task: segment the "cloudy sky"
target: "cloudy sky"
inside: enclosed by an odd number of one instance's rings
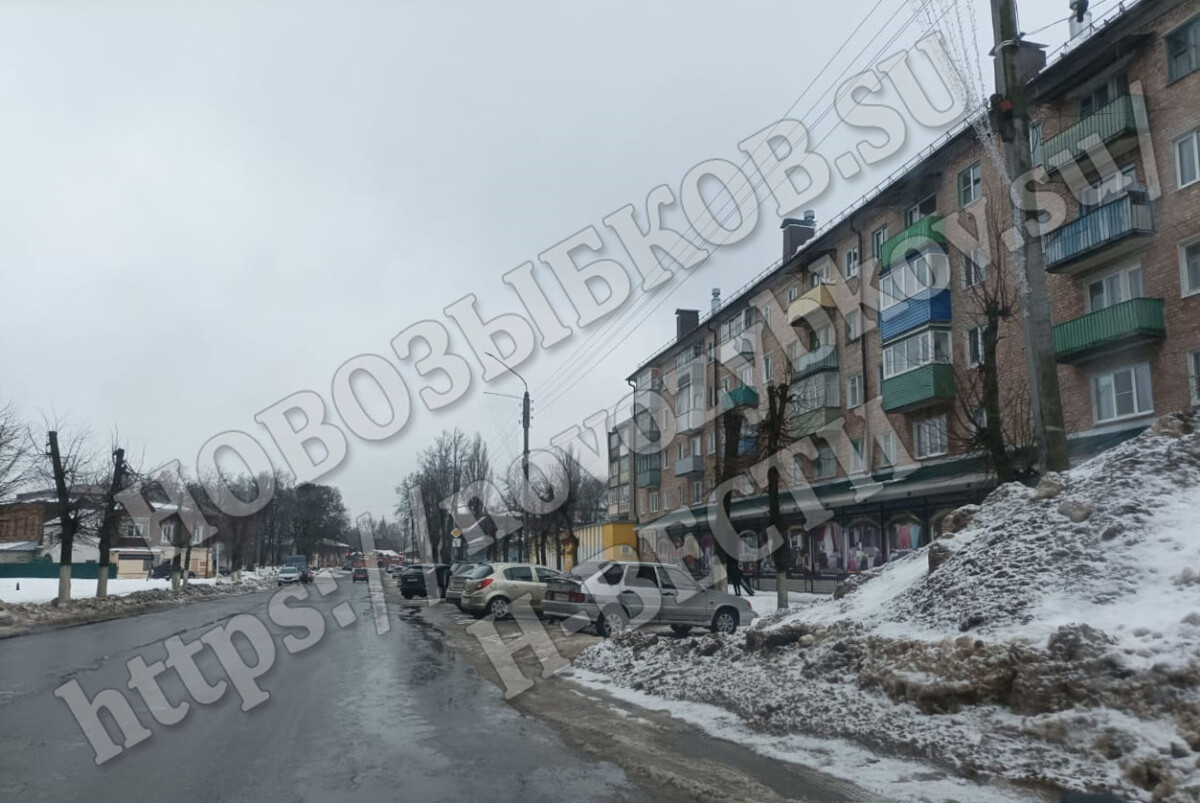
[[[418,320],[446,321],[443,308],[472,292],[484,317],[522,310],[500,276],[591,224],[616,245],[602,218],[631,202],[644,224],[646,194],[661,183],[675,189],[692,165],[716,157],[742,163],[737,143],[787,114],[809,123],[817,151],[831,160],[855,142],[830,112],[834,86],[923,36],[922,20],[935,18],[953,41],[972,41],[985,76],[990,75],[988,3],[969,0],[848,0],[842,3],[784,2],[423,2],[27,2],[5,0],[0,15],[0,400],[13,400],[27,419],[54,418],[93,429],[104,442],[115,428],[146,470],[174,457],[193,467],[199,446],[220,431],[241,430],[270,445],[255,415],[299,390],[313,390],[328,402],[334,371],[354,355],[377,352],[397,365],[415,400],[404,431],[377,444],[350,435],[347,459],[320,481],[338,484],[354,513],[392,514],[395,485],[438,430],[455,426],[484,434],[498,462],[517,456],[519,401],[483,392],[519,394],[522,386],[511,376],[488,383],[453,325],[451,349],[467,355],[476,379],[460,401],[432,413],[416,400],[424,381],[390,351],[392,338]],[[673,334],[675,307],[707,308],[711,287],[731,293],[779,257],[776,205],[765,201],[754,234],[674,278],[650,300],[637,288],[619,311],[519,365],[534,398],[534,446],[622,396],[624,376]],[[903,149],[850,181],[836,180],[810,208],[827,221],[939,135],[910,121]],[[1068,4],[1024,1],[1021,27],[1030,32],[1066,16]],[[534,272],[563,321],[575,320],[545,264]],[[1033,38],[1056,45],[1067,37],[1061,21]]]

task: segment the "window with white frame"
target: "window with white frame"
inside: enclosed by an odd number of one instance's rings
[[[171,544],[175,544],[176,528],[176,523],[171,521],[161,523],[161,530],[162,538],[165,543]]]
[[[945,454],[948,448],[947,418],[943,415],[916,422],[914,426],[914,437],[915,455],[919,460]]]
[[[202,543],[204,539],[204,525],[195,525],[193,529],[191,541],[192,545],[198,545]]]
[[[958,196],[960,208],[964,208],[982,197],[982,180],[981,163],[977,162],[959,173],[957,179]]]
[[[662,493],[663,493],[663,509],[667,511],[672,510],[671,499],[671,495],[669,489],[665,489]]]
[[[1167,34],[1165,38],[1168,82],[1173,82],[1195,71],[1200,69],[1200,16],[1196,16]]]
[[[665,448],[660,454],[661,459],[660,462],[660,468],[665,469],[670,468],[670,458],[669,453]]]
[[[691,397],[690,392],[681,392],[676,395],[674,402],[675,413],[677,417],[685,415],[691,408]]]
[[[847,312],[845,316],[847,341],[857,340],[861,335],[861,315],[859,310],[855,309]]]
[[[952,363],[951,332],[941,329],[928,329],[916,335],[884,348],[883,374],[885,378],[890,378],[932,363]]]
[[[888,240],[888,228],[886,224],[872,231],[871,236],[871,254],[873,258],[880,258],[883,244]]]
[[[691,502],[694,504],[704,501],[703,487],[701,480],[693,480],[691,487],[691,494],[692,492]]]
[[[753,365],[743,365],[738,370],[738,374],[739,380],[742,386],[751,386],[754,384],[753,371]]]
[[[685,456],[685,449],[686,441],[682,439],[677,445],[677,460],[682,460]]]
[[[986,261],[984,249],[980,246],[976,246],[963,254],[963,268],[964,286],[968,288],[981,284],[986,276]]]
[[[787,290],[787,301],[790,303],[798,299],[800,295],[800,287],[796,284],[792,284]]]
[[[659,511],[659,493],[656,491],[651,491],[649,495],[649,508],[652,513]]]
[[[1179,246],[1182,295],[1186,296],[1196,293],[1200,293],[1200,240]]]
[[[1200,179],[1200,130],[1196,130],[1175,141],[1173,148],[1175,158],[1177,185],[1181,188],[1191,185]]]
[[[847,249],[844,262],[845,266],[844,273],[846,279],[852,278],[858,275],[860,262],[858,248],[857,246]]]
[[[895,466],[897,457],[897,439],[894,432],[889,431],[881,434],[879,440],[881,460],[882,464],[886,466]]]
[[[702,452],[702,437],[698,434],[691,437],[691,454],[694,456],[700,456]]]
[[[1190,400],[1193,405],[1200,405],[1200,349],[1196,349],[1188,354],[1188,368],[1190,395]]]
[[[1078,107],[1080,119],[1088,117],[1103,109],[1117,98],[1128,94],[1128,78],[1124,72],[1112,76],[1102,81],[1080,98]]]
[[[978,326],[967,329],[966,336],[967,362],[969,367],[975,367],[982,364],[984,355],[984,330],[982,326]]]
[[[799,381],[793,386],[792,403],[795,407],[795,413],[802,414],[821,408],[840,407],[839,390],[840,379],[835,372],[822,372],[805,378]]]
[[[847,408],[853,408],[860,406],[863,402],[863,377],[860,372],[848,378],[847,383]]]
[[[1087,284],[1089,312],[1094,312],[1142,296],[1142,274],[1140,264],[1114,271]]]
[[[792,340],[787,347],[787,354],[789,363],[793,370],[797,368],[800,357],[800,344],[798,340]]]
[[[1097,422],[1107,421],[1149,412],[1153,411],[1150,370],[1147,362],[1092,376],[1094,417]]]
[[[705,345],[706,363],[710,363],[713,362],[714,356],[714,339],[710,337],[705,339]]]
[[[763,357],[762,363],[763,367],[763,378],[764,382],[770,382],[773,378],[773,362],[772,355],[768,354]]]
[[[864,440],[860,438],[850,440],[850,469],[851,473],[861,473],[865,471]]]
[[[836,455],[832,447],[826,444],[822,444],[818,449],[818,453],[815,463],[815,471],[817,479],[824,479],[832,477],[837,474],[837,464]]]
[[[936,214],[936,195],[930,195],[906,210],[905,215],[905,226],[911,226],[925,218]]]
[[[925,253],[914,255],[880,277],[880,309],[886,309],[903,302],[927,290],[947,287],[948,257],[942,253]]]
[[[818,266],[810,267],[809,282],[811,287],[816,287],[825,284],[830,284],[829,275],[829,269],[830,263],[827,259],[823,259]]]
[[[715,428],[707,432],[707,448],[708,454],[715,454],[717,447],[717,434]]]
[[[761,317],[764,324],[769,327],[772,321],[772,308],[769,304],[761,308]]]

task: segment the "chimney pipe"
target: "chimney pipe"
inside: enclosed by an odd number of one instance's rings
[[[712,291],[711,310],[712,314],[716,314],[720,310],[722,302],[721,301],[721,292],[719,288],[713,288]]]
[[[803,245],[809,241],[815,234],[816,222],[815,214],[811,209],[804,213],[803,219],[787,218],[782,221],[781,226],[783,233],[783,257],[784,261],[791,259]]]
[[[677,321],[677,342],[683,338],[699,326],[699,311],[688,309],[676,309],[675,313]]]

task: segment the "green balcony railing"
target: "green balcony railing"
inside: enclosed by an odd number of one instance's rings
[[[748,407],[757,407],[759,402],[758,394],[754,388],[749,386],[743,386],[731,390],[722,396],[722,409],[728,411],[739,408]]]
[[[1127,133],[1136,133],[1137,126],[1132,99],[1129,95],[1123,95],[1059,134],[1045,141],[1042,146],[1043,164],[1047,171],[1057,170],[1086,152],[1085,142],[1094,136],[1106,144]]]
[[[954,398],[955,393],[954,366],[946,363],[933,363],[883,380],[883,410],[890,412],[900,412]]]
[[[1155,229],[1153,206],[1139,194],[1128,194],[1090,210],[1077,219],[1047,234],[1042,241],[1047,269],[1052,270],[1132,235],[1153,233]]]
[[[790,435],[795,438],[807,436],[818,432],[839,419],[841,415],[841,407],[823,407],[801,413],[793,416],[789,421]]]
[[[932,215],[918,221],[883,243],[880,254],[880,261],[883,268],[892,265],[893,256],[899,251],[898,257],[902,259],[905,254],[912,250],[925,251],[932,245],[945,245],[947,241],[944,235],[939,231],[935,230],[934,226],[942,221],[942,216]]]
[[[660,468],[639,470],[636,474],[636,483],[638,488],[652,486],[656,486],[660,484],[661,472]]]
[[[824,345],[799,357],[796,364],[796,379],[803,378],[821,371],[832,370],[836,371],[838,367],[838,357],[836,348],[831,345]]]
[[[1062,362],[1069,362],[1103,350],[1143,340],[1161,339],[1165,336],[1163,300],[1155,298],[1135,298],[1082,316],[1078,318],[1055,325],[1053,331],[1053,339],[1057,359]]]

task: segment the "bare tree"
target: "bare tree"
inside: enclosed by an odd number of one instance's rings
[[[33,470],[29,437],[12,402],[0,404],[0,500],[5,499],[23,486]]]
[[[58,424],[45,422],[45,460],[34,461],[31,477],[53,485],[57,501],[58,517],[57,538],[60,550],[60,565],[58,603],[69,601],[73,552],[77,535],[95,536],[95,523],[87,520],[90,515],[93,519],[101,504],[95,483],[101,479],[91,452],[90,434],[84,429],[65,435]],[[29,451],[33,452],[40,439],[32,430],[28,435]]]

